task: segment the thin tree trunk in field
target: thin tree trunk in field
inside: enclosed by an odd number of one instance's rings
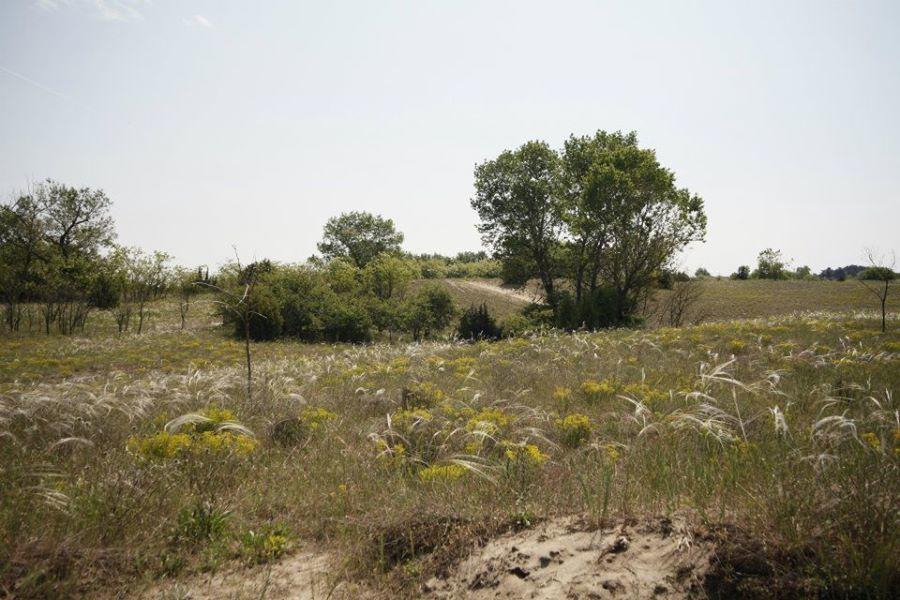
[[[248,402],[252,401],[252,372],[251,361],[250,338],[250,331],[249,314],[247,314],[244,319],[245,341],[245,348],[247,372],[247,392]]]

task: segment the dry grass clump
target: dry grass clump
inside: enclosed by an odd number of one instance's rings
[[[345,559],[336,576],[366,581],[393,594],[416,596],[423,582],[496,532],[557,515],[579,514],[600,525],[620,519],[690,510],[701,524],[738,545],[723,548],[716,590],[740,590],[755,581],[823,595],[887,597],[899,586],[900,420],[896,394],[900,376],[900,338],[895,324],[883,335],[870,314],[815,314],[657,330],[539,335],[494,343],[345,346],[308,346],[287,342],[259,345],[253,400],[248,402],[238,360],[229,363],[231,342],[213,332],[151,335],[145,340],[117,339],[119,368],[34,379],[7,379],[0,392],[0,591],[19,597],[59,597],[134,589],[135,581],[178,577],[233,561],[251,564],[275,560],[301,546],[322,545]],[[195,358],[212,357],[202,366],[182,358],[145,369],[139,343],[180,354],[200,336]],[[67,344],[71,357],[109,359],[103,339]],[[741,548],[757,548],[765,566],[748,575]],[[32,346],[13,339],[17,360],[28,363]]]

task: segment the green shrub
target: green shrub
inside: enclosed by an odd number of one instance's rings
[[[457,332],[460,338],[468,340],[477,340],[488,339],[493,340],[498,339],[502,336],[502,331],[488,311],[487,305],[483,303],[477,307],[473,305],[463,312]]]
[[[532,263],[519,257],[504,257],[501,262],[501,276],[503,283],[514,285],[524,285],[533,275],[535,271],[534,267]]]
[[[101,273],[96,276],[92,282],[89,297],[89,302],[91,306],[101,309],[109,309],[117,307],[119,305],[121,290],[121,284],[113,277],[105,273]]]
[[[328,307],[322,316],[323,333],[326,340],[334,342],[348,342],[355,343],[371,341],[372,320],[368,312],[360,303],[354,302],[339,301],[333,305]]]
[[[560,438],[563,445],[570,448],[576,448],[587,442],[590,438],[593,428],[589,417],[583,414],[575,413],[555,421],[560,434]]]
[[[613,288],[605,286],[600,286],[591,292],[587,293],[578,301],[567,291],[559,292],[555,314],[555,326],[569,330],[582,329],[591,330],[610,327],[633,324],[634,319],[628,316],[623,319],[619,319],[619,300]],[[626,315],[630,315],[634,312],[632,307],[626,307],[621,311]]]
[[[229,511],[220,509],[206,502],[199,502],[183,509],[179,514],[176,530],[173,536],[175,542],[187,541],[193,543],[201,543],[211,541],[220,537],[226,531],[230,514]]]
[[[268,526],[259,531],[249,530],[240,537],[240,553],[244,560],[252,564],[262,564],[279,558],[290,548],[290,540],[288,532],[285,528],[277,526]]]
[[[749,280],[751,273],[749,266],[745,265],[740,265],[736,272],[731,275],[731,279],[740,280]]]
[[[283,321],[280,302],[274,291],[269,285],[257,284],[247,300],[251,311],[249,319],[249,331],[251,339],[259,341],[272,340],[280,337],[282,333]],[[242,320],[235,318],[235,334],[240,337],[244,335],[244,324]]]
[[[435,285],[429,285],[422,289],[407,306],[405,323],[407,328],[416,340],[424,338],[441,331],[448,326],[455,312],[455,308],[450,293],[442,287]]]

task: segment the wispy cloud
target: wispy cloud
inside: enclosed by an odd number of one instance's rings
[[[200,14],[197,14],[189,18],[185,18],[184,22],[190,25],[207,29],[213,29],[216,27],[209,20]]]
[[[108,20],[123,21],[131,21],[143,19],[142,9],[150,4],[149,0],[93,0],[93,3],[101,18]]]
[[[62,6],[71,4],[71,0],[34,0],[34,5],[43,10],[50,11],[58,9]]]
[[[151,4],[153,0],[33,0],[35,5],[40,9],[47,11],[55,11],[65,7],[75,7],[90,13],[104,20],[113,21],[138,21],[144,18],[143,10]]]
[[[52,95],[65,99],[70,99],[67,95],[54,89],[44,85],[18,72],[0,65],[0,71],[12,76],[34,87]]]

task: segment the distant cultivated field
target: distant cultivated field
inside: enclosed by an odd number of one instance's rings
[[[699,282],[703,289],[700,298],[689,314],[686,323],[751,318],[791,314],[796,312],[876,310],[880,308],[877,300],[859,281],[787,281],[710,279]],[[460,308],[485,303],[494,315],[502,316],[521,309],[526,304],[541,297],[537,283],[532,281],[522,289],[504,285],[497,279],[457,280],[440,280],[449,289]],[[644,312],[649,325],[659,325],[655,307],[671,293],[660,289],[655,300],[649,303]],[[900,311],[900,284],[889,295],[888,311]]]
[[[790,314],[805,311],[848,311],[881,309],[878,301],[859,281],[829,281],[707,280],[702,282],[702,294],[688,320],[716,321]],[[900,293],[895,293],[889,298],[888,311],[900,311]],[[664,290],[659,293],[659,299],[663,299],[669,292]],[[653,311],[652,305],[647,312],[652,315]],[[892,291],[898,292],[899,286]]]

